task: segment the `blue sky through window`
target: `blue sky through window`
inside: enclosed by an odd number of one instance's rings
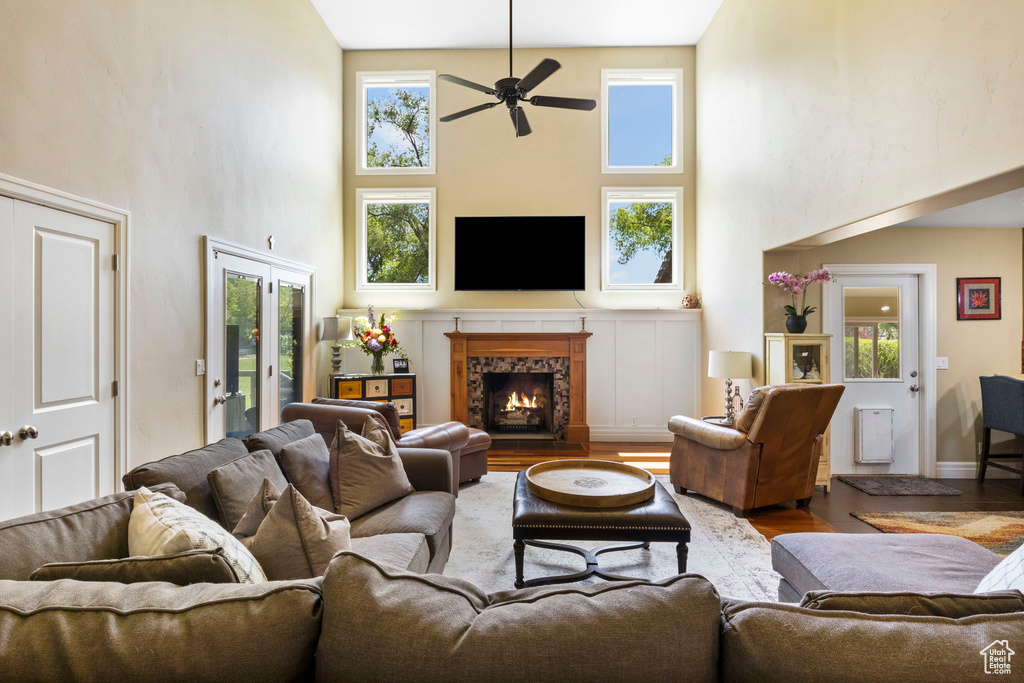
[[[612,84],[608,86],[609,127],[609,166],[654,166],[672,154],[672,113],[673,107],[672,84],[642,85],[621,85]]]
[[[609,239],[609,283],[614,284],[653,284],[666,254],[650,248],[637,251],[631,259],[625,264],[619,264],[618,260],[620,255],[615,248],[614,240]],[[609,202],[609,216],[614,214],[619,208],[627,207],[633,202]]]
[[[376,127],[372,134],[368,138],[368,143],[375,143],[381,152],[392,151],[401,153],[410,151],[410,143],[401,131],[395,126],[386,123]],[[366,94],[367,111],[370,104],[375,102],[386,103],[392,103],[396,101],[395,90],[402,90],[429,99],[429,87],[402,86],[398,88],[391,86],[384,86],[380,87],[366,87]],[[423,115],[426,120],[429,116],[429,112],[424,111]]]

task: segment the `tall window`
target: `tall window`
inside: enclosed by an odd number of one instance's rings
[[[436,192],[434,188],[418,189],[356,189],[358,219],[357,242],[357,290],[435,290],[435,218]]]
[[[682,188],[603,188],[602,290],[680,290],[682,282],[682,243],[680,236],[682,201]]]
[[[434,133],[436,118],[434,105],[435,71],[361,72],[356,73],[357,87],[357,174],[389,174],[434,173]]]
[[[602,109],[602,165],[604,173],[682,173],[681,116],[682,88],[682,69],[604,69],[602,73],[602,88],[605,105]]]

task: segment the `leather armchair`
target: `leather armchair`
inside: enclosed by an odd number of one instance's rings
[[[820,385],[791,384],[763,387],[753,392],[731,428],[681,416],[671,417],[668,429],[675,435],[670,461],[670,480],[680,494],[689,490],[732,506],[737,516],[745,517],[752,509],[794,500],[801,506],[806,506],[812,497],[825,432],[844,390],[842,384]]]

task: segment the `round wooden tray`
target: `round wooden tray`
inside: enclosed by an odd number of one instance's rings
[[[640,503],[654,497],[655,476],[643,469],[626,463],[598,460],[568,459],[539,463],[529,468],[526,473],[527,484],[531,492],[538,497],[557,503],[575,506],[600,508],[626,506]]]

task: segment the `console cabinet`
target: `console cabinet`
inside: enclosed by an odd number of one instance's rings
[[[392,373],[383,375],[357,374],[330,374],[330,398],[376,401],[382,403],[393,402],[399,413],[401,433],[417,428],[416,401],[416,375],[411,373]]]

